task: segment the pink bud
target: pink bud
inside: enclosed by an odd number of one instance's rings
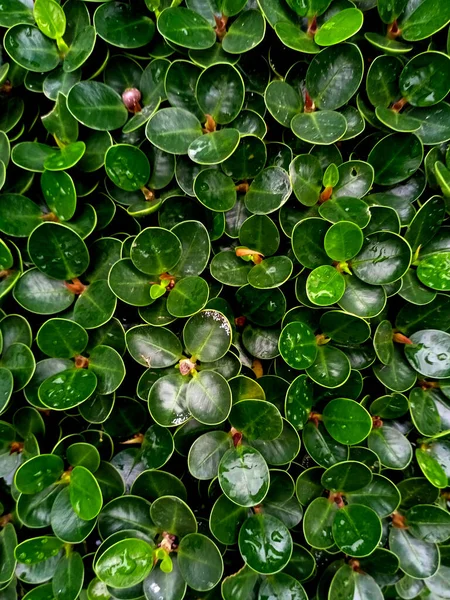
[[[129,112],[134,112],[132,113],[140,112],[141,108],[139,103],[141,99],[141,93],[138,89],[134,88],[127,88],[122,95],[122,99],[125,105]]]

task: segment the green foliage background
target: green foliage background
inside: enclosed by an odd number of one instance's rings
[[[3,0],[0,4],[0,422],[0,600],[198,600],[360,600],[449,598],[450,556],[450,228],[450,104],[450,1],[434,0],[132,0],[128,2],[77,0]]]

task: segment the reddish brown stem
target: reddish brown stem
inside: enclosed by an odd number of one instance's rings
[[[252,363],[252,370],[254,373],[257,379],[263,376],[265,374],[264,373],[261,361],[258,359],[254,359]]]
[[[218,40],[221,41],[225,36],[227,32],[226,27],[228,21],[228,17],[222,14],[222,16],[220,17],[214,16],[215,22],[216,22],[216,26],[215,30]]]
[[[41,220],[46,221],[55,222],[59,222],[59,218],[52,212],[48,212],[50,213],[46,213],[41,216]]]
[[[237,257],[250,256],[251,256],[254,263],[254,264],[258,264],[262,262],[264,255],[257,251],[248,248],[244,248],[240,247],[242,248],[237,248],[235,252]]]
[[[309,421],[313,422],[316,427],[318,427],[319,426],[319,422],[323,420],[321,414],[313,411],[311,411],[309,416],[308,419]]]
[[[392,526],[395,528],[402,529],[407,529],[406,521],[405,517],[396,511],[391,515],[392,522]]]
[[[22,442],[15,441],[11,443],[10,448],[10,455],[15,453],[19,453],[18,454],[22,452],[24,448],[24,443]]]
[[[77,355],[76,357],[75,355],[75,368],[79,369],[84,368],[82,369],[87,369],[89,365],[89,360],[88,358],[81,355]]]
[[[349,563],[348,563],[352,570],[359,573],[360,571],[361,573],[360,563],[358,560],[353,558],[354,559],[350,559]]]
[[[324,345],[330,342],[330,338],[328,337],[324,334],[319,334],[315,336],[317,345],[322,346],[320,345]]]
[[[155,200],[155,193],[151,190],[144,186],[140,188],[145,198],[145,200],[150,202]]]
[[[0,88],[0,93],[8,94],[12,92],[13,87],[9,80],[8,80],[4,82]]]
[[[393,334],[393,341],[401,344],[408,345],[412,345],[413,343],[409,338],[402,334],[398,332],[397,332]]]
[[[236,430],[233,426],[230,431],[231,436],[233,441],[234,447],[236,447],[240,445],[242,441],[243,434],[237,430]]]
[[[305,91],[305,95],[304,110],[305,113],[310,113],[315,111],[315,106],[314,102],[308,92],[309,91]]]
[[[330,186],[329,186],[325,188],[320,195],[319,202],[319,203],[323,203],[329,200],[332,194],[333,190],[334,189]]]
[[[10,513],[7,514],[0,517],[0,528],[4,527],[9,523],[13,521],[13,515]]]
[[[424,380],[418,380],[418,384],[423,390],[434,389],[438,389],[441,387],[440,386],[439,382],[432,382]]]
[[[345,505],[342,494],[339,492],[330,492],[329,497],[330,498],[328,498],[330,502],[334,502],[338,507],[339,508],[343,508]]]
[[[249,188],[249,184],[246,182],[242,182],[244,183],[237,184],[235,187],[236,192],[241,193],[247,193]]]
[[[380,428],[383,426],[383,422],[381,418],[378,416],[372,416],[372,426],[374,429],[379,428]]]
[[[407,99],[403,98],[402,98],[394,103],[393,104],[391,108],[393,111],[398,113],[399,112],[404,108],[404,106],[408,104],[408,103]]]
[[[206,114],[206,121],[203,128],[203,132],[207,134],[216,131],[216,123],[214,119],[210,114]]]
[[[0,279],[1,279],[9,275],[12,271],[8,269],[3,269],[5,270],[0,270]]]
[[[86,290],[88,286],[84,285],[78,278],[74,278],[71,282],[65,282],[66,287],[72,292],[77,295],[81,294]]]
[[[315,14],[308,22],[307,34],[311,37],[315,37],[314,36],[317,32],[318,28],[317,23],[317,17]]]
[[[160,543],[159,542],[158,547],[163,548],[167,553],[171,553],[173,551],[177,548],[176,540],[176,536],[168,532],[164,531],[162,534],[162,539]]]
[[[144,440],[144,434],[140,433],[136,434],[130,439],[123,442],[120,443],[126,445],[131,444],[142,444]]]
[[[244,326],[246,322],[246,317],[244,316],[239,316],[235,318],[235,325],[240,328],[244,327]]]
[[[393,20],[395,21],[389,25],[387,29],[387,37],[391,39],[395,39],[401,35],[401,31],[398,26],[397,20]]]

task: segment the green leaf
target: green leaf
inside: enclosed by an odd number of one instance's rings
[[[446,252],[442,252],[438,254],[432,254],[424,258],[419,264],[416,272],[419,281],[429,288],[440,291],[447,291],[449,286],[448,279],[448,271],[450,263],[450,253]]]
[[[329,345],[320,345],[317,349],[317,354],[315,362],[311,366],[307,368],[307,373],[310,378],[321,386],[328,388],[336,388],[344,384],[350,376],[351,368],[350,362],[346,355],[340,350]]]
[[[407,63],[400,76],[399,84],[401,93],[408,101],[412,106],[430,106],[439,102],[445,98],[448,93],[447,75],[450,71],[450,60],[447,55],[436,52],[426,52],[416,56]]]
[[[246,399],[238,402],[233,405],[229,418],[230,422],[234,428],[243,434],[247,439],[272,440],[280,436],[283,427],[281,415],[276,407],[270,403],[260,400],[252,400]]]
[[[438,546],[419,540],[414,537],[405,529],[391,528],[389,535],[389,542],[390,548],[399,559],[400,567],[406,574],[417,579],[424,579],[433,576],[438,570],[440,558]]]
[[[55,279],[69,280],[77,277],[85,271],[89,263],[89,255],[85,244],[79,235],[67,227],[58,223],[46,222],[35,228],[28,239],[28,251],[36,267],[44,274]]]
[[[398,508],[401,499],[399,489],[388,479],[382,475],[374,474],[371,482],[362,488],[345,495],[349,504],[353,504],[367,506],[376,512],[381,519],[393,513]]]
[[[345,280],[342,274],[335,268],[329,265],[323,265],[314,269],[308,276],[306,283],[306,290],[307,296],[312,304],[320,306],[329,306],[339,301],[343,296],[345,289]]]
[[[51,211],[55,213],[57,217],[64,221],[72,218],[75,213],[77,198],[74,183],[71,177],[64,171],[44,171],[41,177],[41,188],[46,201]]]
[[[323,417],[324,424],[327,430],[334,439],[342,444],[353,445],[360,443],[369,435],[372,428],[372,420],[368,412],[358,402],[341,398],[330,401],[324,408]]]
[[[187,383],[181,374],[177,373],[171,375],[167,375],[156,381],[150,390],[149,399],[149,407],[150,413],[155,421],[160,425],[166,427],[179,425],[188,419],[190,416],[186,398],[187,392]]]
[[[303,530],[306,541],[314,548],[321,549],[326,549],[332,547],[334,543],[332,530],[332,526],[338,510],[337,505],[325,498],[316,498],[311,503],[306,510],[303,521]]]
[[[149,141],[161,150],[173,154],[188,154],[189,147],[202,133],[201,125],[196,116],[190,112],[182,108],[166,108],[158,111],[151,117],[146,126],[146,135]]]
[[[393,393],[394,394],[382,396],[373,401],[370,406],[370,410],[371,414],[380,416],[382,418],[397,418],[404,415],[408,411],[409,407],[406,397],[404,395]]]
[[[222,163],[233,154],[237,147],[239,142],[239,131],[236,129],[225,129],[216,131],[200,137],[195,140],[189,145],[188,152],[189,158],[196,163],[204,165],[210,165]]]
[[[447,6],[442,12],[439,5],[433,0],[422,0],[417,3],[412,2],[408,0],[403,13],[399,25],[402,30],[402,35],[405,40],[410,41],[415,41],[423,39],[438,31],[446,25],[450,19],[450,11]]]
[[[347,130],[347,121],[341,114],[335,111],[325,109],[311,113],[301,113],[295,116],[291,122],[291,127],[294,134],[303,141],[311,144],[324,145],[329,145],[334,143],[341,139],[345,134]]]
[[[55,374],[44,380],[39,387],[38,392],[38,396],[41,403],[45,406],[54,410],[65,410],[77,406],[89,398],[94,392],[97,386],[97,378],[94,372],[83,369],[71,368]]]
[[[287,420],[295,427],[298,429],[302,429],[309,417],[313,404],[313,392],[311,382],[306,375],[300,375],[293,380],[286,394],[285,407],[285,412]]]
[[[108,86],[99,82],[85,81],[76,84],[70,91],[67,97],[67,105],[70,112],[80,123],[91,129],[102,131],[108,131],[116,129],[123,126],[127,118],[127,112],[122,100],[118,94]]]
[[[32,538],[17,545],[14,552],[16,560],[19,562],[29,564],[36,564],[58,554],[64,544],[57,537],[43,536],[42,537]]]
[[[360,252],[351,262],[351,266],[356,276],[364,282],[373,285],[384,285],[395,282],[403,276],[409,268],[412,258],[411,248],[407,242],[399,236],[390,232],[382,232],[372,234],[367,237],[363,246]],[[383,260],[379,260],[381,255]]]
[[[85,521],[78,517],[71,505],[69,488],[65,487],[60,491],[51,508],[51,526],[57,537],[67,543],[80,543],[91,533],[94,528],[96,523],[96,519],[89,521]]]
[[[59,562],[52,580],[52,590],[56,600],[76,600],[81,591],[83,584],[85,572],[84,565],[81,556],[78,552],[73,552],[66,557],[62,557]]]
[[[36,204],[24,196],[16,194],[6,194],[2,196],[4,200],[0,209],[0,230],[7,235],[22,237],[26,237],[30,235],[34,228],[42,222],[42,212]]]
[[[83,352],[88,342],[88,336],[86,331],[78,324],[68,320],[59,318],[54,318],[45,322],[38,331],[36,337],[36,341],[41,351],[48,356],[55,358],[71,358]]]
[[[337,571],[332,580],[329,594],[332,599],[340,597],[344,600],[353,600],[360,596],[373,598],[373,600],[382,600],[383,596],[382,592],[374,579],[368,574],[364,572],[359,572],[352,569],[350,565],[344,563]]]
[[[239,535],[239,550],[246,564],[256,572],[266,575],[270,575],[279,572],[286,566],[290,559],[293,548],[292,538],[286,526],[277,518],[267,514],[259,514],[257,513],[248,518],[242,526]]]
[[[155,26],[153,22],[147,15],[143,15],[132,7],[122,3],[116,2],[113,4],[105,3],[99,6],[94,15],[94,24],[98,35],[111,45],[122,48],[138,48],[145,45],[151,41],[155,32]]]
[[[126,588],[137,584],[144,580],[149,574],[153,566],[153,548],[146,541],[139,539],[124,539],[114,544],[105,550],[96,563],[94,568],[98,577],[108,585],[117,588]],[[130,570],[130,564],[134,567]]]
[[[176,317],[187,317],[201,310],[206,305],[209,294],[209,289],[205,280],[200,277],[194,276],[189,276],[181,279],[175,286],[169,295],[167,302],[167,309],[170,314]]]
[[[315,43],[321,46],[331,46],[342,42],[356,34],[362,26],[363,22],[363,13],[359,10],[355,8],[348,8],[339,12],[323,23],[314,38]]]
[[[216,425],[225,421],[230,413],[232,402],[231,391],[229,386],[224,377],[218,373],[213,371],[206,370],[197,373],[189,383],[186,394],[187,405],[192,416],[202,423],[210,425]]]
[[[358,344],[362,343],[368,339],[370,335],[368,323],[362,319],[342,311],[331,310],[324,313],[320,319],[320,325],[321,329],[326,336],[331,338],[334,342],[345,344]]]
[[[313,58],[307,72],[306,79],[306,87],[316,106],[323,111],[334,111],[347,103],[356,92],[359,86],[363,73],[362,55],[358,47],[353,44],[346,43],[334,48],[326,48]]]
[[[257,215],[270,214],[282,206],[288,199],[292,190],[290,181],[287,173],[279,167],[273,166],[262,171],[253,181],[245,197],[245,204],[247,209],[252,213]]]
[[[303,106],[303,102],[301,97],[294,87],[283,81],[278,80],[274,80],[266,88],[264,97],[267,108],[270,113],[278,122],[286,127],[289,127],[293,117],[302,111]]]
[[[326,468],[344,460],[348,460],[348,447],[336,442],[327,432],[323,425],[316,426],[311,420],[304,426],[303,440],[306,450],[316,463]]]
[[[383,424],[383,426],[372,430],[368,438],[368,447],[372,450],[379,456],[381,464],[390,469],[404,469],[410,463],[412,456],[412,448],[410,443],[406,437],[392,425]]]
[[[192,533],[182,538],[178,551],[179,568],[187,584],[192,588],[198,591],[207,591],[215,586],[221,579],[223,572],[223,563],[221,555],[216,545],[209,538],[204,535],[196,533]]]
[[[423,147],[419,138],[413,134],[394,133],[387,136],[375,144],[368,157],[368,161],[375,170],[375,183],[383,185],[392,185],[403,181],[415,173],[421,164],[423,157]]]
[[[318,202],[321,189],[323,173],[319,160],[315,156],[308,154],[301,154],[292,161],[289,167],[289,172],[292,182],[293,190],[298,200],[303,204],[307,206],[313,206]]]
[[[188,352],[202,362],[211,362],[219,359],[224,356],[230,347],[231,339],[231,327],[227,318],[219,311],[207,309],[201,311],[189,319],[184,327],[183,334],[184,343]]]
[[[145,186],[150,178],[150,165],[148,160],[144,153],[138,148],[127,144],[116,144],[108,149],[105,156],[105,169],[109,177],[115,185],[124,190],[129,191],[135,191]]]
[[[98,483],[90,471],[80,465],[75,467],[71,473],[70,480],[70,500],[75,513],[81,518],[86,521],[94,519],[99,513],[102,507],[103,501],[101,491]]]
[[[66,16],[61,6],[54,0],[37,0],[34,4],[34,17],[39,28],[47,37],[56,40],[60,39],[64,35],[66,27]]]
[[[349,260],[358,254],[363,244],[363,232],[356,224],[349,221],[340,221],[329,228],[325,236],[324,243],[325,250],[330,258],[336,261],[345,261]]]
[[[324,488],[334,491],[349,493],[369,485],[372,480],[372,473],[370,469],[363,464],[355,461],[347,461],[335,464],[326,470],[321,477],[321,482]]]
[[[405,346],[405,356],[412,367],[419,373],[427,377],[444,378],[450,377],[450,365],[448,362],[448,351],[450,335],[444,332],[436,330],[423,330],[413,334],[410,339],[412,343]]]
[[[189,451],[188,460],[189,472],[196,478],[200,480],[205,480],[212,479],[217,476],[221,457],[232,447],[233,443],[231,437],[227,433],[220,431],[212,431],[203,434],[194,441]]]
[[[220,461],[219,468],[219,483],[225,495],[231,500],[240,506],[249,507],[260,503],[266,495],[269,487],[269,471],[266,463],[261,454],[256,450],[250,447],[244,446],[239,446],[233,449],[229,449],[223,456]],[[253,475],[252,479],[247,479],[247,473],[248,469],[252,469]]]
[[[340,550],[351,556],[358,557],[362,557],[370,555],[377,546],[380,540],[382,532],[382,527],[380,519],[372,509],[364,506],[355,504],[339,509],[332,526],[333,536],[336,543]]]
[[[237,505],[228,499],[225,495],[221,495],[214,504],[210,516],[210,527],[211,531],[218,541],[225,544],[235,544],[238,540],[238,533],[241,526],[247,517],[248,510]]]
[[[34,494],[39,492],[53,483],[57,481],[63,472],[63,460],[58,456],[50,454],[43,454],[34,457],[22,464],[16,472],[14,478],[17,489],[24,494]]]
[[[317,351],[316,339],[313,332],[306,324],[299,322],[290,323],[282,330],[279,341],[279,348],[282,356],[289,366],[295,369],[305,369],[312,365],[316,359]]]
[[[215,35],[214,31],[206,19],[196,12],[187,8],[177,6],[165,9],[161,14],[157,22],[158,31],[169,41],[187,48],[198,50],[207,49],[213,46],[215,41]]]
[[[4,6],[1,16],[1,27],[10,27],[18,23],[27,23],[34,24],[33,13],[33,6],[29,1],[15,0],[9,0]]]
[[[207,208],[214,211],[227,211],[232,209],[236,202],[237,197],[236,192],[235,185],[232,179],[223,173],[215,169],[203,169],[196,177],[194,183],[194,192],[199,201]]]
[[[43,34],[37,27],[20,23],[13,26],[5,33],[4,46],[6,51],[9,55],[19,66],[32,72],[48,72],[56,68],[60,60],[56,45]],[[44,4],[43,0],[40,1]]]
[[[169,532],[181,538],[191,533],[197,533],[197,523],[194,515],[185,502],[176,496],[161,496],[153,502],[150,513],[153,522],[159,530]]]

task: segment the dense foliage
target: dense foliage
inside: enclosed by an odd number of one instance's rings
[[[448,0],[189,0],[80,1],[1,0],[2,47],[0,73],[0,600],[200,600],[361,600],[450,598],[450,230],[447,217],[450,212],[450,49]]]

